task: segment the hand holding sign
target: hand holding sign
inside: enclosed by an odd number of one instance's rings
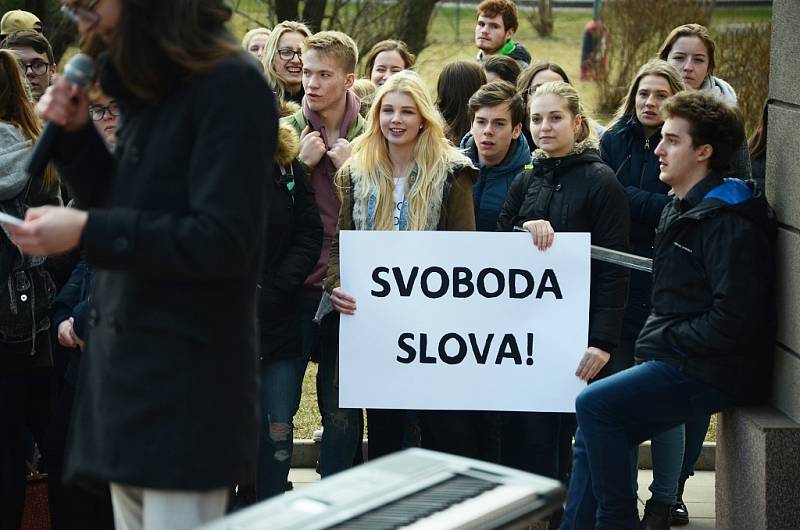
[[[531,233],[534,245],[541,251],[545,251],[552,246],[555,238],[555,234],[552,226],[549,221],[541,219],[537,220],[526,221],[523,225],[523,228]]]
[[[356,308],[355,298],[351,295],[344,291],[341,287],[336,287],[331,294],[331,302],[335,310],[340,313],[348,315],[354,315]]]
[[[608,360],[608,354],[596,348],[587,349],[590,281],[589,234],[563,233],[544,253],[533,249],[529,238],[513,233],[379,231],[343,231],[340,235],[341,287],[332,291],[331,302],[340,313],[339,406],[423,410],[491,410],[557,412],[573,412],[575,396]]]

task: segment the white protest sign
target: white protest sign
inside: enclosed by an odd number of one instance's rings
[[[341,287],[356,298],[356,315],[340,317],[340,407],[372,408],[573,412],[575,398],[585,384],[573,374],[587,347],[590,279],[590,235],[585,233],[557,233],[553,247],[544,252],[537,250],[528,233],[373,231],[342,231],[340,235]]]

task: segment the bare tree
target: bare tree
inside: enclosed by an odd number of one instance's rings
[[[539,0],[537,11],[531,10],[527,11],[527,17],[531,25],[537,32],[539,36],[544,37],[550,36],[553,33],[554,21],[552,8],[553,0]]]
[[[298,20],[299,13],[298,8],[298,0],[274,0],[274,9],[275,15],[278,21],[289,20]]]
[[[401,40],[405,41],[412,53],[417,54],[427,46],[427,38],[431,19],[438,0],[408,0],[402,3],[404,6],[401,17],[398,35]]]
[[[631,80],[640,66],[655,55],[661,43],[671,29],[679,25],[692,22],[708,26],[716,0],[661,0],[657,2],[643,2],[639,0],[606,0],[603,4],[601,17],[607,26],[611,36],[608,55],[609,75],[597,81],[599,90],[598,94],[597,113],[611,115],[624,95]]]
[[[324,18],[327,1],[325,0],[306,0],[303,10],[303,19],[312,31],[319,31],[322,27],[322,22]]]
[[[417,53],[427,46],[427,37],[431,19],[438,0],[401,0],[397,1],[375,0],[305,0],[302,10],[302,19],[313,31],[335,29],[345,32],[357,42],[361,53],[365,53],[378,41],[389,38],[401,39],[407,43],[412,52]],[[261,24],[270,26],[282,20],[298,20],[300,15],[299,0],[258,0],[263,7],[265,21]],[[260,14],[249,11],[241,7],[241,0],[231,2],[235,11],[255,23],[259,23]]]

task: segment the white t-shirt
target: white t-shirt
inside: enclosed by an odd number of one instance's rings
[[[394,177],[394,187],[393,196],[395,205],[394,212],[394,230],[399,230],[401,212],[404,206],[406,200],[405,195],[405,177]]]

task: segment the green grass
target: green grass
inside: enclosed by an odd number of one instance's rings
[[[318,365],[315,363],[309,363],[304,377],[300,408],[294,419],[294,437],[297,439],[310,439],[315,429],[319,429],[322,425],[317,403],[316,380],[317,369]]]

